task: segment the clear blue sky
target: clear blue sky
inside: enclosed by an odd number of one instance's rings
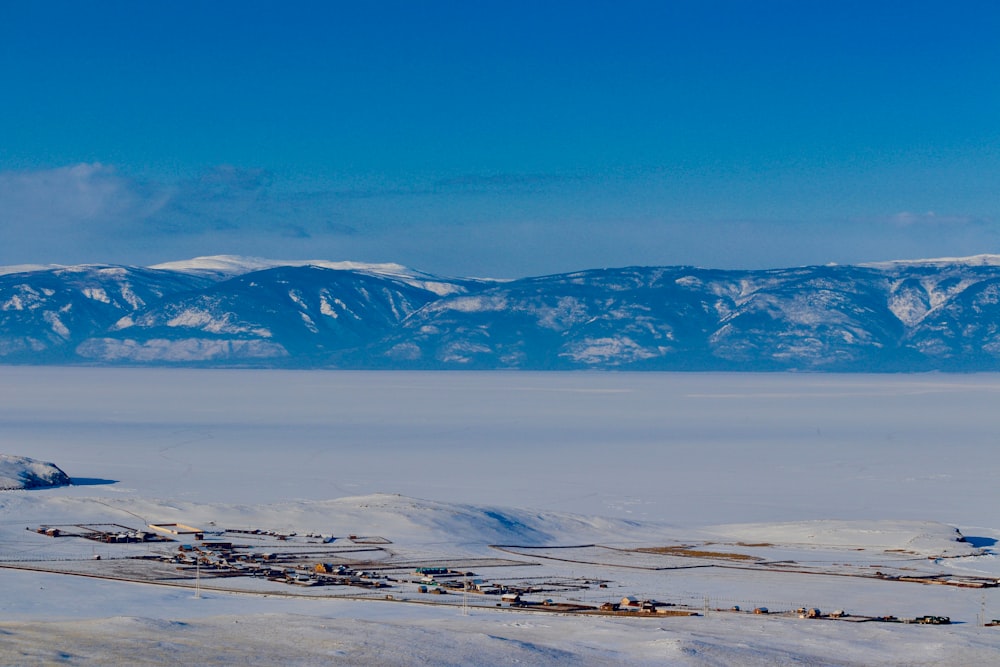
[[[393,261],[444,274],[516,276],[602,266],[688,264],[717,267],[763,267],[1000,252],[1000,5],[993,2],[768,1],[554,2],[64,2],[0,0],[0,264],[100,262],[143,264],[221,252],[272,257]]]

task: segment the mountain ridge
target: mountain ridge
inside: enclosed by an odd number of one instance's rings
[[[166,365],[376,369],[450,369],[896,372],[1000,370],[1000,255],[768,269],[717,269],[683,266],[603,268],[507,280],[441,277],[392,264],[213,256],[143,267],[95,264],[0,272],[0,363],[39,364]]]

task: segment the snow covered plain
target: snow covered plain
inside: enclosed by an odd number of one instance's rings
[[[943,627],[770,618],[710,611],[707,617],[629,619],[502,611],[376,601],[248,596],[209,591],[198,600],[186,589],[0,569],[0,664],[230,664],[571,664],[986,664],[1000,662],[1000,628],[979,627],[979,617],[1000,618],[1000,588],[971,589],[849,577],[724,568],[658,571],[672,556],[632,550],[692,543],[769,560],[792,559],[802,568],[854,572],[873,566],[996,578],[1000,458],[994,455],[1000,375],[890,375],[292,372],[2,367],[0,371],[0,452],[53,462],[75,479],[76,487],[0,493],[0,560],[28,560],[72,545],[23,530],[43,523],[174,521],[385,535],[408,554],[506,558],[489,544],[511,544],[553,576],[606,578],[614,583],[578,593],[589,604],[633,593],[686,604],[812,606],[870,615],[949,615],[957,623]],[[551,559],[542,547],[597,544],[576,550],[572,562]],[[955,543],[954,526],[969,540]]]

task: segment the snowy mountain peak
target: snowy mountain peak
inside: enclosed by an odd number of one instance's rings
[[[971,266],[1000,266],[1000,254],[979,254],[965,257],[950,257],[902,260],[893,260],[858,264],[858,266],[869,268],[884,269],[890,269],[904,267],[942,267],[954,265]]]
[[[205,272],[218,273],[233,276],[281,266],[317,266],[337,270],[350,270],[375,272],[391,275],[410,275],[414,272],[399,264],[393,263],[369,263],[346,261],[308,260],[278,260],[248,256],[226,255],[214,255],[157,264],[147,268],[162,270],[188,272]]]
[[[66,268],[61,265],[50,264],[46,265],[34,264],[22,264],[16,265],[0,266],[0,276],[18,273],[26,273],[59,268]]]
[[[394,278],[412,286],[422,288],[443,297],[463,290],[455,281],[447,281],[396,263],[372,263],[349,261],[336,261],[316,259],[306,260],[275,260],[266,258],[231,255],[215,255],[151,265],[149,269],[207,275],[212,275],[224,278],[234,277],[258,271],[281,267],[305,267],[309,266],[340,271],[351,271],[372,275]]]

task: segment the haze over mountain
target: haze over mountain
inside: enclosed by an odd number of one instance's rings
[[[26,364],[169,365],[376,369],[571,369],[746,371],[794,370],[856,372],[1000,370],[1000,256],[982,255],[976,257],[762,270],[722,270],[681,266],[598,269],[504,281],[439,277],[391,264],[315,261],[283,261],[221,256],[143,267],[93,265],[0,268],[0,362]]]

